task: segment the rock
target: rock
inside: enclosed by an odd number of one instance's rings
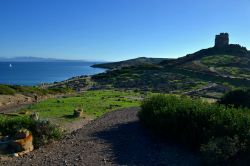
[[[19,156],[18,153],[14,153],[13,155],[14,157],[18,157]]]
[[[34,95],[34,102],[38,102],[38,96],[36,95]]]
[[[25,97],[25,102],[31,102],[33,100],[29,97]]]
[[[35,112],[31,114],[30,117],[31,118],[34,120],[37,120],[35,121],[39,120],[39,113]]]
[[[18,131],[15,136],[16,139],[22,139],[27,138],[30,134],[29,130],[25,129],[22,129]]]
[[[83,110],[79,108],[77,109],[75,109],[74,112],[74,117],[83,117]]]
[[[33,143],[33,137],[30,131],[26,129],[22,129],[18,131],[15,136],[15,140],[14,140],[10,143],[12,151],[13,151],[19,155],[17,156],[21,156],[22,155],[30,152],[33,151],[34,148]]]
[[[6,153],[8,150],[8,142],[0,142],[0,153]]]

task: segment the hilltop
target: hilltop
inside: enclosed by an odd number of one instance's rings
[[[233,78],[250,79],[250,51],[246,50],[248,49],[238,44],[229,44],[229,35],[226,33],[220,33],[222,34],[216,35],[214,47],[203,49],[191,54],[187,54],[186,56],[175,59],[155,58],[151,58],[141,57],[124,61],[110,63],[98,64],[93,65],[93,67],[103,68],[108,69],[119,69],[133,67],[154,67],[174,68],[179,69],[183,69],[206,73],[207,74],[225,77]]]
[[[250,79],[250,52],[246,48],[241,46],[238,44],[229,44],[228,34],[223,34],[217,35],[215,41],[215,46],[210,48],[200,50],[192,54],[189,54],[183,57],[170,61],[164,61],[159,64],[161,65],[171,67],[187,69],[194,71],[205,72],[214,75],[218,75],[224,77]],[[228,36],[223,39],[224,35]]]
[[[204,49],[177,59],[139,58],[118,62],[93,65],[96,67],[101,67],[111,69],[106,72],[92,76],[91,79],[94,83],[94,88],[116,88],[135,89],[149,91],[196,95],[211,98],[218,98],[231,89],[238,87],[246,88],[250,87],[250,53],[247,48],[243,47],[238,44],[229,44],[229,35],[226,33],[222,33],[216,36],[214,46],[206,49]]]
[[[152,58],[141,57],[133,59],[123,61],[115,62],[100,64],[96,64],[91,67],[94,67],[99,68],[112,69],[116,69],[126,67],[136,66],[151,65],[156,65],[164,61],[168,61],[170,59],[164,58]]]

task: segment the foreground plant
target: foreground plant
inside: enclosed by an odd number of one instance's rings
[[[8,135],[10,139],[15,138],[16,133],[17,133],[23,128],[27,129],[32,133],[33,137],[33,143],[35,148],[38,148],[48,143],[53,140],[57,140],[61,138],[63,134],[62,130],[57,125],[53,124],[49,121],[45,120],[35,120],[27,116],[16,116],[12,117],[4,116],[0,116],[0,132],[1,134],[6,136]]]
[[[241,108],[232,108],[217,104],[211,104],[198,100],[183,96],[165,95],[158,95],[147,99],[142,103],[139,115],[141,122],[155,132],[165,137],[187,145],[193,148],[198,149],[202,152],[205,160],[213,163],[219,164],[231,161],[238,157],[239,154],[245,153],[250,150],[250,118],[249,114],[250,110]]]

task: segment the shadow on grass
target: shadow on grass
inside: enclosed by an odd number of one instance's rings
[[[62,118],[71,119],[75,119],[77,118],[73,115],[65,115],[61,117],[64,117]]]
[[[93,134],[94,137],[103,140],[107,143],[111,145],[112,148],[110,150],[114,156],[116,164],[121,165],[193,165],[200,165],[200,161],[199,156],[177,145],[172,145],[174,144],[164,142],[151,135],[146,129],[142,128],[138,121],[129,123],[116,125],[113,128],[99,132]]]

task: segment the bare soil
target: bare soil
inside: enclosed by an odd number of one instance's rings
[[[198,155],[179,146],[169,143],[164,142],[156,138],[140,125],[137,115],[139,108],[126,108],[128,109],[123,109],[113,112],[107,114],[101,118],[95,120],[86,125],[82,128],[77,130],[66,136],[63,140],[53,143],[24,156],[10,159],[9,161],[0,161],[0,165],[40,165],[98,165],[96,166],[105,165],[181,165],[186,165],[184,166],[193,165],[200,165],[200,159]]]

